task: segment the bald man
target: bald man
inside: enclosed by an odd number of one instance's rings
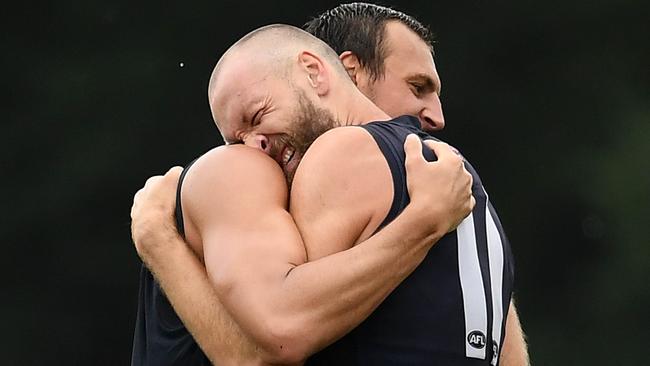
[[[322,260],[296,266],[308,259],[293,248],[301,248],[276,231],[281,225],[266,228],[285,240],[271,246],[267,240],[275,236],[258,229],[244,233],[270,220],[264,213],[264,204],[278,205],[277,194],[268,202],[261,198],[230,205],[222,203],[233,201],[232,191],[223,196],[210,190],[216,185],[258,193],[249,185],[261,180],[268,189],[272,177],[243,177],[240,182],[235,173],[219,179],[219,173],[241,159],[229,158],[231,149],[219,149],[204,156],[189,170],[182,192],[187,239],[196,253],[202,257],[225,309],[240,327],[247,340],[289,356],[282,361],[299,361],[348,331],[378,305],[396,285],[393,275],[376,280],[392,268],[399,273],[412,271],[422,257],[411,262],[405,252],[387,260],[385,248],[380,246],[367,251],[367,242],[347,249],[368,237],[406,207],[404,171],[397,175],[402,160],[379,147],[386,145],[395,147],[418,123],[406,119],[384,124],[397,131],[393,140],[380,142],[380,137],[366,123],[372,120],[389,120],[387,116],[357,90],[337,62],[335,53],[296,29],[283,26],[261,29],[244,38],[224,56],[215,70],[210,95],[213,114],[226,140],[232,143],[243,142],[271,155],[290,178],[296,170],[298,159],[306,157],[297,171],[291,194],[291,210],[305,244],[307,257]],[[492,335],[476,328],[470,341],[475,347],[488,349],[484,343],[491,338],[497,348],[490,352],[458,352],[456,361],[478,359],[495,362],[503,333],[494,326],[504,321],[502,305],[493,307],[500,293],[492,297],[493,303],[485,306],[492,309]],[[481,187],[478,183],[473,193],[482,197],[482,219],[489,219],[504,253],[510,254]],[[360,275],[356,281],[343,281],[342,289],[327,283],[324,291],[316,289],[330,266],[322,263],[336,264],[330,278]],[[153,248],[139,250],[146,263],[164,263],[165,252]],[[466,224],[464,234],[444,236],[455,245],[473,243],[465,235],[475,230]],[[307,154],[306,146],[322,131],[336,126],[361,124],[365,126],[335,129],[319,138]],[[290,46],[268,49],[280,39],[291,39]],[[200,340],[201,328],[190,320],[186,323]],[[416,359],[431,355],[431,349],[409,354]],[[268,57],[254,57],[253,49],[268,51]],[[160,280],[164,288],[174,289],[174,280]],[[238,220],[248,221],[246,211],[251,209],[252,225],[242,225]],[[265,169],[255,165],[247,174],[261,174]],[[432,313],[414,305],[414,314],[426,315]],[[381,261],[360,261],[359,252]],[[405,329],[418,325],[406,316]],[[333,184],[330,177],[337,173],[342,181]],[[224,209],[216,214],[214,208],[219,201]],[[216,302],[204,309],[208,313],[215,310]],[[508,286],[504,286],[504,299],[509,300]],[[441,163],[446,152],[437,148]],[[338,261],[352,254],[353,262]],[[347,339],[358,348],[363,342]],[[396,260],[400,262],[397,268],[389,265]],[[291,288],[301,290],[292,297]],[[134,232],[136,244],[142,239]],[[283,319],[275,323],[267,319]],[[388,232],[389,225],[380,234]]]
[[[284,192],[273,185],[275,164],[268,168],[255,161],[265,155],[248,153],[239,146],[229,146],[206,154],[191,167],[184,185],[182,201],[186,235],[194,251],[208,268],[234,268],[228,263],[221,263],[231,248],[227,240],[218,240],[219,245],[207,245],[204,241],[196,242],[191,209],[197,209],[190,199],[192,192],[200,192],[198,202],[211,203],[197,216],[204,217],[221,212],[223,216],[213,220],[221,226],[239,230],[232,234],[238,248],[247,248],[244,234],[267,220],[246,220],[238,225],[232,219],[249,216],[226,210],[238,208],[252,210],[274,224],[249,240],[263,247],[252,247],[262,263],[245,254],[246,265],[235,265],[238,270],[252,265],[262,275],[264,268],[290,274],[279,284],[245,280],[249,284],[263,284],[257,291],[245,292],[261,299],[270,307],[260,309],[263,313],[243,314],[253,316],[251,322],[264,328],[259,329],[243,327],[243,336],[224,336],[226,347],[203,347],[218,350],[216,354],[209,352],[213,361],[236,364],[252,362],[245,349],[258,348],[252,359],[284,363],[303,358],[347,332],[369,314],[377,305],[420,261],[428,248],[467,214],[472,199],[469,189],[470,180],[454,153],[439,152],[442,162],[434,164],[435,177],[423,184],[440,187],[439,192],[419,194],[428,197],[422,205],[427,213],[409,214],[407,210],[397,230],[384,229],[375,239],[341,255],[291,268],[307,261],[306,255],[316,258],[309,248],[326,249],[321,246],[304,246],[293,225],[286,224],[292,218],[277,211],[286,207],[286,182],[281,181]],[[298,45],[305,45],[328,58],[341,76],[353,87],[332,51],[326,45],[305,33],[290,27],[272,27],[261,37],[246,37],[224,56],[215,70],[210,87],[213,112],[226,141],[236,143],[242,132],[236,127],[240,120],[255,121],[263,130],[284,129],[283,133],[256,134],[247,144],[256,143],[279,162],[287,177],[291,177],[299,160],[312,140],[324,131],[339,124],[325,109],[315,107],[303,94],[286,93],[281,90],[290,80],[271,76],[287,74],[289,47],[281,54],[278,48],[268,50],[268,45],[279,39],[290,39]],[[175,314],[160,309],[170,309],[150,276],[144,272],[138,327],[134,347],[134,364],[152,364],[205,362],[186,332],[179,336],[180,322],[171,322]],[[188,266],[169,266],[182,257],[178,255],[158,262],[145,247],[140,253],[158,276],[162,285],[174,303],[174,286],[165,281],[166,268],[181,270],[185,279]],[[219,162],[214,173],[228,171],[227,182],[206,181],[208,193],[196,188],[202,177],[216,177],[200,168],[215,159]],[[285,256],[285,246],[297,247],[302,256],[274,261],[269,253],[263,254],[261,249],[272,248]],[[311,321],[290,327],[311,333],[311,337],[300,337],[291,333],[283,334],[283,329],[294,322],[286,320],[303,317]],[[274,105],[257,112],[255,118],[239,107],[245,104],[272,100]],[[199,290],[197,300],[174,304],[182,316],[184,303],[193,311],[206,293]],[[237,319],[237,327],[230,320],[217,327],[218,331],[237,331],[243,320]],[[270,52],[263,53],[266,57],[251,57],[250,50],[256,45]],[[180,291],[200,286],[201,282],[182,280]],[[237,202],[229,203],[215,192],[213,187],[219,187]],[[331,301],[334,294],[341,295],[347,291],[352,294],[344,301]],[[264,75],[261,80],[247,80],[243,75],[251,75],[251,69],[258,70],[254,76]],[[379,118],[389,118],[363,97]],[[196,314],[205,316],[219,307],[209,306]],[[251,279],[235,271],[226,271],[236,279]],[[260,94],[241,93],[257,84]],[[278,291],[278,285],[284,290],[270,297],[268,291]],[[264,203],[273,204],[264,216]],[[201,330],[193,329],[194,335],[201,340]],[[192,295],[186,294],[177,298],[188,301]],[[250,336],[255,345],[250,347],[245,341]],[[139,234],[134,230],[135,243],[140,243]],[[224,210],[214,210],[216,200]],[[318,285],[307,291],[305,284]],[[355,313],[346,310],[352,305],[356,307]],[[208,338],[213,339],[214,331],[208,330]],[[335,244],[350,247],[354,242]],[[257,188],[247,186],[254,183],[263,185]],[[262,302],[242,300],[246,304]],[[216,318],[227,319],[223,313]],[[249,60],[241,64],[239,58]]]
[[[397,10],[372,4],[356,2],[358,3],[343,4],[326,11],[309,21],[305,26],[306,30],[327,43],[337,52],[348,74],[360,91],[393,118],[406,114],[417,116],[423,129],[427,131],[435,131],[444,127],[445,123],[439,96],[441,89],[440,82],[432,56],[431,32],[416,19]],[[526,345],[513,301],[509,308],[501,361],[503,365],[528,365],[528,357]],[[170,223],[159,222],[161,228]]]

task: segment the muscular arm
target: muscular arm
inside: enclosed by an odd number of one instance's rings
[[[319,138],[305,156],[296,174],[291,195],[291,212],[306,244],[310,261],[346,250],[370,237],[385,218],[393,200],[393,181],[389,167],[373,138],[363,129],[355,127],[333,129]],[[419,208],[419,230],[429,225],[444,224],[444,229],[434,231],[443,235],[454,228],[466,215],[449,215],[448,208],[460,199],[459,192],[463,191],[468,200],[472,199],[467,187],[458,187],[443,174],[429,175],[424,179],[415,179],[417,172],[411,169],[415,159],[409,159],[408,148],[406,166],[411,205]],[[434,149],[440,160],[456,166],[456,172],[464,174],[462,159],[450,150],[440,147],[447,144],[427,142]],[[440,236],[421,242],[421,247],[413,246],[405,247],[417,250],[417,256],[424,256]],[[422,145],[414,138],[410,154],[422,158],[420,154]],[[394,221],[379,232],[377,236],[393,225]],[[430,200],[425,197],[435,193],[436,199]],[[398,241],[386,242],[390,244],[403,244]],[[414,186],[415,182],[424,184],[419,187]],[[414,269],[407,266],[409,273]]]
[[[504,342],[501,352],[500,359],[500,364],[503,366],[528,366],[530,364],[525,337],[518,316],[514,301],[511,301],[509,308],[506,324],[506,330]]]
[[[205,166],[202,174],[198,161],[188,176],[185,208],[196,235],[202,239],[206,265],[218,297],[214,296],[201,272],[199,262],[189,260],[190,250],[179,248],[172,250],[138,250],[156,275],[175,308],[195,337],[213,360],[223,358],[223,340],[237,338],[251,350],[250,343],[238,332],[226,333],[235,329],[229,319],[229,313],[261,349],[266,360],[283,362],[300,360],[344,334],[366,317],[377,305],[420,261],[427,247],[451,227],[445,220],[436,229],[420,230],[423,213],[431,211],[412,205],[392,224],[376,236],[350,250],[305,264],[305,250],[291,218],[285,211],[286,189],[272,182],[283,181],[278,168],[267,169],[260,165],[249,171],[248,180],[238,181],[230,173],[225,181],[214,175],[203,183],[199,180],[216,171],[228,171],[228,158],[213,161],[219,165],[218,169],[210,169],[210,163]],[[454,216],[463,216],[470,206],[466,203],[454,206]],[[246,196],[237,198],[231,190],[244,191]],[[226,195],[213,191],[214,183],[218,185]],[[185,268],[175,274],[169,267]],[[225,320],[227,326],[217,325]],[[368,282],[370,277],[379,279]]]
[[[174,224],[174,211],[176,204],[176,189],[182,168],[174,167],[163,176],[156,176],[148,179],[144,187],[136,193],[131,211],[133,240],[137,251],[147,267],[152,271],[174,309],[212,363],[220,366],[261,364],[261,359],[268,358],[244,334],[224,308],[207,276],[204,265],[180,236]]]

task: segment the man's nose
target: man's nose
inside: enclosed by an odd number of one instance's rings
[[[444,117],[440,100],[437,94],[433,94],[431,97],[426,100],[426,103],[420,111],[418,116],[421,121],[423,125],[425,130],[432,131],[437,131],[443,129],[445,125]]]
[[[271,146],[270,142],[266,136],[262,135],[252,135],[244,139],[244,144],[251,147],[256,148],[261,150],[267,154],[270,154],[271,150]]]

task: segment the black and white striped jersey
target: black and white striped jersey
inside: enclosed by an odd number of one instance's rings
[[[310,358],[306,365],[497,365],[500,348],[504,338],[506,317],[511,297],[514,274],[513,257],[501,224],[478,175],[470,164],[466,162],[466,167],[473,176],[473,194],[477,203],[472,212],[459,226],[436,243],[418,268],[358,327],[338,341]],[[392,207],[380,228],[392,221],[409,202],[406,180],[404,142],[407,134],[416,133],[423,139],[433,138],[420,130],[418,121],[415,117],[403,116],[388,122],[375,122],[361,126],[373,136],[390,167],[394,186],[394,197]],[[428,149],[423,150],[428,161],[436,160],[434,154]]]

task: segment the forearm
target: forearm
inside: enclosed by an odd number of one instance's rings
[[[143,258],[159,283],[176,312],[202,349],[214,364],[225,365],[259,364],[259,360],[262,355],[258,355],[256,348],[246,337],[232,319],[219,300],[217,295],[208,278],[203,265],[179,236],[165,238],[169,242],[165,251],[155,251],[147,253]]]
[[[371,314],[374,309],[420,264],[433,244],[441,237],[442,233],[426,235],[418,229],[417,213],[409,212],[408,207],[403,213],[381,231],[365,241],[351,248],[296,267],[287,275],[279,291],[271,297],[276,300],[271,311],[276,314],[277,323],[289,328],[284,330],[285,342],[305,347],[298,352],[308,355],[312,354],[350,331]]]
[[[510,304],[506,326],[506,332],[504,342],[500,356],[501,358],[500,364],[503,366],[526,366],[530,365],[527,344],[525,338],[514,303],[514,300]]]
[[[466,178],[456,193],[443,195],[444,201],[453,198],[451,203],[440,204],[440,194],[430,195],[423,193],[432,190],[425,184],[409,186],[409,194],[414,190],[420,192],[394,221],[374,236],[350,248],[361,237],[366,237],[387,213],[378,207],[390,207],[393,187],[376,184],[381,181],[389,182],[391,176],[381,155],[371,159],[361,159],[341,172],[339,163],[352,156],[370,156],[374,151],[358,151],[359,144],[354,143],[355,151],[340,157],[330,156],[330,164],[311,163],[306,155],[292,185],[290,210],[307,248],[334,248],[338,250],[321,250],[316,258],[310,254],[308,263],[301,264],[296,255],[267,253],[269,247],[290,251],[282,240],[269,244],[274,229],[260,230],[264,234],[241,243],[241,234],[235,237],[215,237],[213,243],[237,242],[237,248],[256,248],[245,255],[228,255],[237,260],[237,267],[226,268],[218,265],[214,277],[220,296],[244,331],[265,348],[284,349],[293,361],[310,355],[344,335],[369,316],[372,312],[422,261],[433,244],[446,233],[458,217],[466,216],[471,210],[471,176],[463,169],[462,160],[452,153],[456,161],[452,170]],[[254,217],[256,226],[265,225],[274,220],[264,215],[258,200],[253,209],[241,218]],[[269,266],[275,256],[279,262],[293,264],[262,274],[260,268]],[[421,144],[416,150],[422,161],[420,165],[412,162],[410,171],[421,169],[427,171],[428,164],[421,156]],[[223,280],[223,272],[240,271],[239,279]],[[263,258],[258,263],[250,264],[250,257]],[[311,157],[314,163],[328,155]],[[427,182],[428,174],[421,174],[422,182]],[[338,183],[332,185],[331,178],[335,175]],[[338,189],[353,186],[364,189]],[[329,152],[337,151],[337,142]],[[366,145],[376,149],[374,141]],[[369,137],[362,130],[363,139]],[[385,205],[377,202],[383,198]],[[257,246],[249,242],[263,243]],[[462,203],[456,203],[456,196]]]

